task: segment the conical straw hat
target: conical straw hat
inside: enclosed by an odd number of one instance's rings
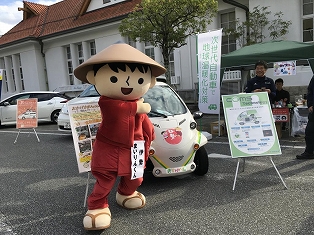
[[[86,76],[88,72],[93,69],[93,65],[98,64],[115,62],[132,63],[136,63],[145,64],[149,65],[152,71],[152,76],[157,77],[165,73],[166,69],[155,61],[140,51],[129,45],[124,43],[118,43],[110,46],[106,48],[100,52],[96,54],[77,67],[74,71],[74,75],[80,80],[88,83]]]

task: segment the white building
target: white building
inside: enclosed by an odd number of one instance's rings
[[[127,38],[122,38],[118,30],[120,23],[140,0],[65,0],[50,6],[46,6],[25,1],[23,6],[19,9],[23,15],[23,20],[0,38],[0,68],[5,71],[3,78],[1,99],[22,91],[43,90],[54,90],[71,85],[77,85],[81,88],[81,82],[74,77],[73,70],[81,63],[97,52],[118,41],[123,41],[130,44],[153,58],[158,62],[163,64],[161,52],[158,48],[154,48],[147,43],[129,42]],[[218,0],[219,12],[207,29],[212,30],[224,27],[238,19],[245,20],[247,11],[251,11],[255,6],[269,6],[269,10],[273,13],[283,11],[283,20],[292,20],[289,32],[283,39],[287,40],[305,42],[313,42],[313,29],[314,7],[313,0],[278,0],[274,1],[240,0],[236,1],[228,0]],[[174,50],[171,60],[173,70],[171,74],[177,89],[188,100],[192,100],[196,97],[191,92],[197,87],[196,36],[187,38],[187,45]],[[303,85],[305,87],[313,74],[309,66],[303,66],[298,68],[297,72],[306,78]],[[223,39],[223,53],[240,48],[233,42]],[[229,93],[236,92],[242,85],[229,83],[226,88]],[[300,86],[295,79],[285,78],[285,86]],[[269,69],[267,75],[272,77],[272,69]]]

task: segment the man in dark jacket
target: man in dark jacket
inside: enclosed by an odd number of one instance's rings
[[[306,145],[305,150],[302,154],[296,156],[297,159],[314,159],[314,153],[313,155],[314,147],[314,116],[313,112],[314,92],[314,76],[313,76],[308,86],[307,99],[307,104],[309,113],[308,116],[308,122],[305,131],[305,141]]]
[[[276,103],[280,104],[281,102],[281,107],[283,107],[287,106],[288,103],[290,103],[290,93],[286,90],[283,89],[283,79],[281,78],[279,78],[275,80],[276,92],[275,103],[278,104]],[[286,122],[282,122],[282,130],[286,130]]]
[[[248,81],[246,86],[244,90],[244,92],[248,93],[255,92],[267,92],[269,97],[269,98],[271,105],[274,101],[276,94],[276,88],[273,79],[270,78],[265,76],[265,74],[268,68],[267,63],[264,61],[259,61],[255,64],[255,68],[256,76]]]
[[[281,101],[282,101],[284,107],[285,106],[289,103],[290,103],[290,95],[288,91],[283,89],[283,79],[281,78],[277,78],[275,82],[276,90],[276,95],[275,100],[276,102]]]

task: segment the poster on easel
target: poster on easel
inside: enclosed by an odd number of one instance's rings
[[[228,134],[229,143],[231,154],[233,158],[256,156],[262,156],[277,155],[281,154],[280,144],[278,138],[274,120],[267,92],[260,92],[258,93],[245,93],[229,95],[223,95],[222,98],[225,118]]]
[[[30,128],[36,128],[38,125],[38,117],[37,98],[32,98],[28,99],[23,99],[17,100],[17,104],[16,121],[16,127],[17,129]]]
[[[69,104],[68,107],[73,140],[79,172],[80,173],[87,172],[91,170],[91,165],[93,146],[94,140],[95,142],[97,132],[102,119],[98,102],[89,102],[91,103]]]

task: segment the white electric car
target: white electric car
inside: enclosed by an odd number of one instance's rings
[[[151,160],[147,163],[147,170],[152,172],[155,177],[165,177],[186,174],[192,172],[198,175],[203,175],[207,173],[208,169],[208,155],[204,146],[212,137],[210,133],[206,133],[206,136],[201,132],[197,130],[197,124],[194,120],[200,118],[204,115],[200,112],[196,112],[192,115],[186,105],[176,92],[168,85],[162,82],[156,82],[158,83],[143,96],[145,102],[151,104],[151,111],[148,115],[154,127],[156,137],[151,146],[149,159]],[[99,101],[99,95],[92,85],[81,93],[78,97],[71,100],[62,107],[58,119],[58,130],[71,133],[70,121],[68,111],[68,104],[79,104]]]

